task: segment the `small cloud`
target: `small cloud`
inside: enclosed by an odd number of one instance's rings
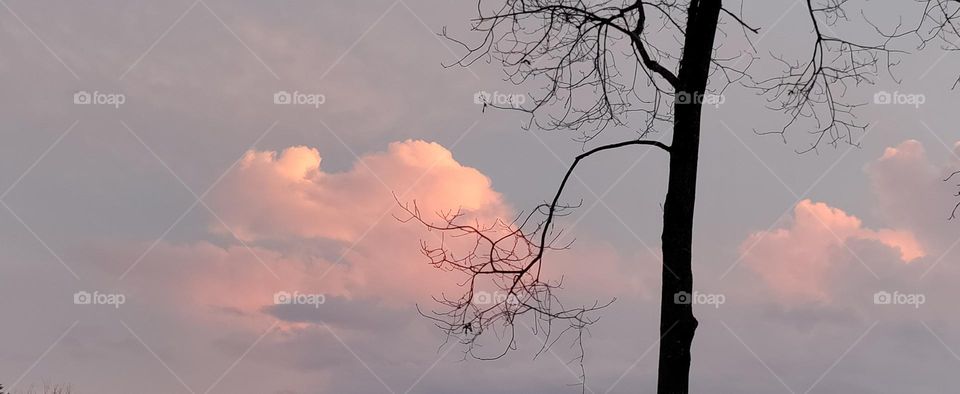
[[[901,262],[909,263],[925,255],[925,251],[912,233],[908,231],[888,229],[875,230],[864,227],[860,219],[837,208],[804,199],[794,207],[792,223],[786,227],[769,231],[756,232],[741,244],[740,251],[745,264],[758,274],[777,295],[784,299],[823,301],[830,299],[829,285],[830,275],[838,269],[838,265],[853,253],[848,243],[854,241],[870,241],[895,251]]]

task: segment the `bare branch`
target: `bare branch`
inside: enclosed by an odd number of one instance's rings
[[[493,12],[486,12],[482,0],[477,4],[480,15],[474,22],[471,30],[483,34],[484,40],[475,47],[451,37],[444,30],[443,35],[461,46],[466,52],[454,65],[468,66],[480,60],[501,62],[508,81],[518,85],[533,81],[541,82],[542,89],[528,94],[528,105],[484,103],[490,107],[527,113],[530,119],[524,127],[528,129],[533,126],[546,130],[578,130],[581,134],[580,141],[588,141],[609,126],[624,126],[631,123],[628,119],[638,115],[645,126],[637,131],[640,138],[657,129],[656,125],[668,126],[671,118],[669,106],[662,104],[672,98],[680,83],[673,69],[677,66],[676,50],[664,51],[650,43],[647,28],[658,29],[652,33],[684,34],[679,21],[685,15],[684,3],[673,1],[648,2],[631,0],[609,0],[585,3],[579,0],[504,0]],[[633,75],[622,72],[618,66],[624,64],[633,69]]]
[[[735,14],[725,8],[721,8],[722,12],[731,17],[744,28],[750,31],[755,34],[759,33],[760,28],[753,27],[746,23],[742,18],[742,17]]]
[[[608,305],[614,301],[577,307],[566,307],[553,292],[562,286],[562,280],[552,281],[540,278],[546,251],[567,249],[571,244],[557,245],[561,232],[554,230],[556,217],[567,215],[570,210],[580,205],[560,204],[563,191],[577,166],[582,160],[601,152],[628,146],[651,146],[670,152],[670,147],[658,141],[638,139],[600,146],[578,155],[566,172],[551,202],[540,204],[527,214],[521,214],[510,223],[498,220],[490,224],[470,223],[464,211],[438,212],[439,223],[426,219],[419,209],[415,201],[409,204],[398,203],[407,215],[397,219],[403,222],[416,221],[430,231],[438,231],[441,235],[440,245],[436,246],[421,242],[421,251],[437,269],[463,273],[466,279],[461,283],[464,293],[451,299],[444,295],[435,298],[442,308],[428,313],[422,313],[429,318],[451,338],[456,338],[467,347],[467,353],[479,359],[493,359],[501,357],[516,346],[514,341],[516,318],[525,315],[532,316],[536,328],[545,333],[544,348],[570,330],[580,330],[597,320],[589,314]],[[504,347],[491,356],[479,355],[474,352],[482,334],[491,329],[500,336],[509,338]],[[567,326],[552,340],[552,323],[557,320],[568,322]],[[455,240],[456,246],[449,245],[447,240]]]
[[[873,83],[873,78],[878,74],[880,59],[886,59],[887,70],[895,63],[890,56],[904,52],[890,47],[891,37],[880,37],[881,41],[874,44],[865,44],[845,39],[834,34],[831,28],[841,21],[848,21],[844,6],[848,0],[823,0],[816,4],[811,0],[805,0],[814,38],[809,59],[803,62],[792,62],[774,54],[774,58],[784,65],[786,70],[783,74],[759,81],[752,86],[768,97],[769,107],[785,113],[788,118],[783,127],[775,131],[762,131],[757,134],[777,134],[784,138],[788,130],[796,127],[809,128],[814,140],[809,147],[798,151],[804,153],[814,150],[823,143],[834,145],[841,141],[856,146],[855,133],[864,131],[868,125],[857,121],[854,111],[860,104],[846,102],[841,99],[850,85]]]
[[[960,0],[915,0],[923,5],[917,23],[913,28],[900,31],[899,26],[892,32],[883,32],[871,22],[877,31],[890,39],[895,39],[912,37],[918,41],[917,48],[921,50],[934,42],[938,42],[942,51],[960,51]],[[954,89],[960,82],[960,75],[953,85]]]
[[[953,209],[950,216],[949,220],[953,220],[957,218],[957,214],[960,209],[960,202],[958,202]],[[960,175],[960,171],[955,171],[946,178],[943,182],[948,182],[952,180],[956,176]],[[960,197],[960,190],[953,196]],[[960,183],[956,186],[960,187]]]

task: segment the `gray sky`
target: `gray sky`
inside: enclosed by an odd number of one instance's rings
[[[90,2],[2,0],[0,10],[0,136],[0,241],[0,383],[20,389],[48,381],[73,384],[76,393],[420,393],[579,392],[577,354],[566,337],[535,359],[541,339],[521,331],[518,350],[493,363],[467,358],[414,309],[457,280],[429,268],[417,241],[434,237],[391,218],[392,192],[437,210],[466,206],[482,218],[510,216],[550,197],[567,166],[584,147],[567,134],[522,131],[523,116],[480,108],[472,100],[478,90],[520,95],[537,87],[508,85],[496,63],[444,69],[459,48],[435,35],[443,26],[462,34],[476,7],[468,2],[393,1],[339,2],[182,1]],[[812,138],[799,130],[783,140],[753,134],[784,120],[751,90],[729,87],[722,105],[705,109],[694,257],[696,288],[705,295],[723,295],[724,304],[695,306],[701,324],[693,346],[692,391],[717,393],[886,392],[943,393],[955,387],[960,348],[960,321],[952,311],[960,276],[957,223],[947,223],[953,189],[941,179],[960,164],[954,82],[960,58],[931,47],[904,58],[895,70],[899,83],[883,72],[873,85],[851,87],[844,97],[860,104],[859,119],[870,124],[859,148],[841,144],[798,156]],[[585,204],[561,223],[576,241],[571,251],[555,254],[550,276],[565,275],[564,297],[574,303],[618,299],[584,337],[588,393],[654,392],[656,384],[660,209],[665,187],[666,159],[659,151],[622,150],[585,162],[565,196]],[[753,73],[761,78],[781,71],[767,54],[805,54],[812,38],[803,4],[791,0],[748,3],[743,15],[761,28]],[[285,291],[325,296],[323,305],[275,305],[271,295]],[[923,106],[874,104],[874,93],[923,94]],[[273,104],[277,91],[324,96],[319,106]],[[923,305],[877,305],[876,293],[923,297]],[[122,93],[122,105],[75,104],[73,95],[81,90],[108,102]],[[879,21],[893,21],[896,10],[866,10]],[[632,131],[612,129],[603,138],[630,138]],[[83,291],[100,298],[89,304],[74,301]],[[121,296],[123,305],[93,305]]]

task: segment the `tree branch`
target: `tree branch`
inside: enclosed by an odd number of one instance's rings
[[[951,212],[951,216],[950,216],[949,220],[953,220],[957,218],[957,214],[960,209],[960,201],[955,206]],[[960,170],[954,172],[944,179],[944,182],[948,182],[956,176],[960,175]],[[956,197],[960,197],[960,191],[955,194]]]
[[[573,329],[580,330],[595,321],[587,313],[603,308],[611,303],[573,308],[565,307],[551,291],[562,286],[562,282],[549,282],[541,279],[540,275],[546,250],[561,250],[568,246],[554,247],[561,235],[552,231],[555,219],[575,206],[561,204],[560,199],[574,171],[580,162],[593,155],[606,151],[628,146],[651,146],[670,153],[670,147],[658,141],[636,139],[597,147],[577,155],[565,174],[550,203],[540,204],[528,214],[521,214],[510,224],[499,220],[489,225],[461,223],[465,215],[462,211],[438,213],[444,223],[436,225],[425,219],[414,201],[411,205],[397,203],[409,216],[397,219],[402,222],[417,221],[430,230],[450,235],[468,249],[453,251],[442,236],[439,248],[422,243],[422,252],[436,268],[463,272],[467,278],[461,283],[465,293],[456,298],[434,298],[445,309],[426,316],[450,336],[458,337],[474,357],[482,359],[498,358],[514,347],[513,339],[514,325],[517,317],[530,313],[549,338],[552,320],[568,321],[570,326],[562,331]],[[473,348],[482,332],[500,323],[508,332],[509,341],[503,350],[492,357],[473,355]],[[501,297],[493,302],[476,297],[485,293],[484,285],[494,284]],[[532,221],[533,216],[538,213],[546,216],[542,221]]]

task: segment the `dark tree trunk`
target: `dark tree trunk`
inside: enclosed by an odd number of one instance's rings
[[[680,85],[676,92],[674,130],[670,156],[670,169],[667,194],[664,205],[664,221],[662,237],[663,263],[662,281],[658,387],[658,394],[688,394],[692,342],[698,323],[692,312],[693,279],[691,266],[693,225],[697,177],[698,154],[700,137],[701,99],[705,90],[711,62],[715,35],[721,4],[721,0],[693,0],[688,11],[687,31],[678,74]],[[677,302],[678,294],[687,294],[685,302]]]

